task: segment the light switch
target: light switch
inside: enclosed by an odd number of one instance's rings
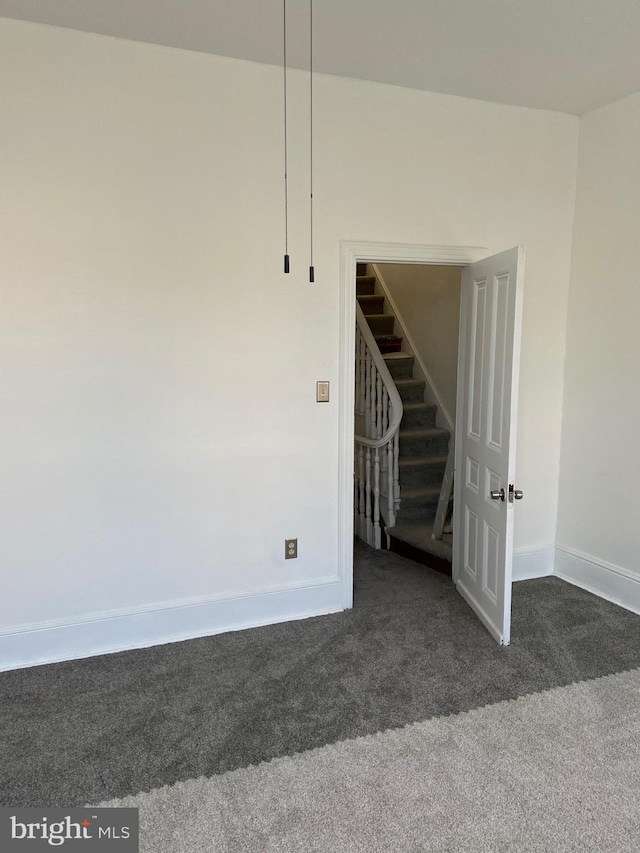
[[[330,385],[329,381],[317,381],[317,393],[316,398],[317,402],[329,402],[329,391]]]

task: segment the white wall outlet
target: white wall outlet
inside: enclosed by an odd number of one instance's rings
[[[285,559],[292,559],[297,558],[298,554],[298,548],[297,537],[292,539],[285,539]]]

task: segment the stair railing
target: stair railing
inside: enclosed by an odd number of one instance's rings
[[[356,304],[355,403],[354,514],[356,535],[372,547],[381,548],[381,516],[388,527],[393,527],[400,504],[399,469],[399,430],[403,412],[401,399],[360,306]]]
[[[437,540],[441,540],[443,535],[444,527],[451,497],[453,493],[454,469],[454,448],[455,444],[453,433],[450,438],[448,456],[435,517],[432,532],[432,539]]]

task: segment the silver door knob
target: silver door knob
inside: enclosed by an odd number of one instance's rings
[[[491,499],[505,501],[505,491],[503,487],[499,491],[495,490],[490,491],[490,495]]]

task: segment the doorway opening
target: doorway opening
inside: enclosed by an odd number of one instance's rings
[[[510,643],[511,583],[513,548],[513,502],[523,496],[514,486],[518,383],[524,273],[524,249],[520,246],[490,257],[480,247],[446,247],[342,243],[342,305],[340,419],[339,560],[345,609],[353,604],[353,530],[375,548],[382,548],[381,499],[387,500],[387,535],[405,518],[398,517],[401,504],[399,434],[404,407],[386,362],[403,361],[404,355],[384,358],[356,298],[357,271],[368,273],[385,265],[433,265],[462,268],[456,403],[455,455],[449,452],[433,528],[435,540],[446,521],[446,486],[456,470],[451,573],[457,590],[500,644]],[[426,417],[427,389],[437,398],[446,393],[412,375],[405,380],[405,396],[425,394],[424,403],[405,401],[405,405],[423,407],[417,416]],[[401,337],[395,318],[384,321],[384,308],[377,331],[391,351],[402,352],[402,337],[412,337],[405,326]],[[446,422],[446,403],[431,414]],[[418,457],[420,474],[430,466],[425,457]],[[404,482],[405,497],[413,498],[411,482]],[[447,432],[435,422],[433,437]],[[375,315],[376,287],[374,283],[371,305]],[[430,430],[425,422],[416,424],[424,432]],[[415,363],[418,346],[412,346]]]
[[[398,484],[400,499],[397,513],[388,500],[393,478],[388,475],[388,456],[383,453],[380,483],[380,539],[382,546],[439,571],[451,577],[453,484],[450,472],[453,466],[461,276],[461,265],[370,263],[359,262],[356,268],[356,300],[373,338],[402,402],[402,415],[398,439]],[[368,390],[366,356],[356,351],[356,432],[365,415],[357,413],[366,408]],[[365,512],[364,478],[353,497],[359,506],[354,519],[357,535],[367,540]],[[356,472],[365,464],[366,448],[356,446]],[[382,387],[379,402],[386,402],[386,395]],[[436,518],[440,503],[442,518]]]

